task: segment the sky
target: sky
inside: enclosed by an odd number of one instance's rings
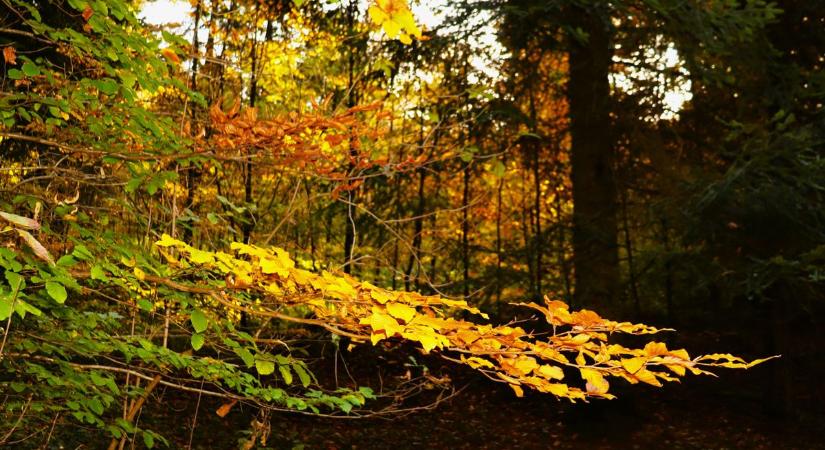
[[[164,0],[150,1],[144,3],[140,15],[146,22],[155,25],[162,25],[172,23],[188,24],[190,21],[189,11],[192,9],[188,1]]]
[[[182,33],[187,31],[192,24],[192,20],[189,14],[191,7],[188,0],[147,0],[141,10],[139,16],[150,24],[157,25],[182,24],[175,31]],[[438,13],[450,4],[448,0],[431,0],[413,3],[412,9],[419,25],[431,29],[438,26],[443,20],[444,13]],[[674,118],[682,108],[685,102],[689,101],[692,96],[690,89],[690,81],[681,85],[663,88],[664,103],[670,111],[663,114],[661,118],[666,119]],[[677,50],[671,45],[661,59],[662,68],[670,68],[678,65],[680,61]],[[471,62],[478,69],[495,79],[498,74],[494,67],[494,62],[480,58]],[[493,29],[481,29],[477,35],[478,43],[486,46],[492,44],[495,49],[495,35]],[[624,89],[628,89],[632,87],[630,79],[622,74],[611,76],[614,86]],[[632,78],[642,79],[661,78],[658,74],[638,72],[630,74]],[[364,4],[362,9],[366,9],[367,0],[360,0]],[[501,57],[504,53],[502,48],[497,56]]]

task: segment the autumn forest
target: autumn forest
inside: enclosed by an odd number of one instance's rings
[[[825,2],[808,0],[0,0],[0,447],[27,449],[294,449],[799,448],[823,448],[825,358]]]

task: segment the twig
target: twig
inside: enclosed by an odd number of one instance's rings
[[[161,381],[161,377],[158,373],[147,386],[143,393],[136,403],[132,407],[125,419],[126,421],[131,423],[139,410],[143,405],[150,394]],[[108,450],[115,450],[118,446],[120,442],[126,438],[125,436],[119,440],[113,438],[110,443]]]
[[[30,394],[25,405],[23,407],[19,416],[17,420],[10,430],[4,435],[2,439],[0,439],[0,444],[4,444],[8,442],[8,440],[12,435],[19,425],[26,413],[31,403],[34,394]]]
[[[4,357],[3,354],[4,348],[6,344],[8,336],[10,333],[10,328],[12,319],[14,312],[14,307],[19,291],[20,287],[22,283],[18,283],[15,289],[12,299],[10,311],[6,326],[4,330],[4,334],[2,342],[0,345],[0,361],[2,361]]]
[[[198,397],[196,404],[196,408],[193,419],[192,426],[190,432],[189,439],[187,447],[188,450],[191,450],[194,433],[197,423],[197,421],[202,394],[199,392]],[[203,379],[201,383],[201,389],[203,386]]]

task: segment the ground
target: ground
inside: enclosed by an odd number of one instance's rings
[[[825,448],[821,433],[825,426],[822,414],[801,403],[793,414],[784,416],[769,408],[766,399],[773,370],[767,365],[745,371],[722,371],[719,378],[688,377],[680,384],[671,384],[662,388],[629,385],[615,380],[612,390],[619,396],[617,400],[574,404],[536,393],[518,399],[508,387],[483,378],[472,371],[436,358],[423,358],[433,374],[450,376],[455,386],[463,389],[460,394],[435,409],[394,418],[372,419],[324,419],[283,413],[271,415],[270,449],[385,449],[428,448],[461,449],[633,448],[704,449],[761,448],[802,449]],[[221,402],[206,401],[202,403],[192,448],[232,448],[242,436],[238,429],[247,429],[253,412],[238,406],[223,420],[213,414]],[[350,356],[350,368],[356,378],[382,368],[393,367],[402,368],[408,349],[385,351],[370,349]],[[177,418],[187,418],[179,439],[172,445],[185,448],[193,410],[191,403],[182,401],[177,407],[174,401],[169,405]],[[435,395],[434,391],[410,403],[415,404]],[[394,373],[389,371],[383,374],[385,383]]]

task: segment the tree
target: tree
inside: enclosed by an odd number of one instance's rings
[[[382,397],[363,384],[330,387],[313,374],[312,342],[391,345],[404,342],[424,353],[466,365],[522,394],[525,388],[573,400],[612,398],[608,378],[659,385],[687,374],[708,374],[711,367],[748,368],[765,360],[747,361],[726,353],[692,357],[654,341],[636,349],[609,339],[615,333],[638,335],[659,333],[653,326],[606,320],[591,310],[572,311],[565,303],[544,297],[520,306],[537,313],[536,325],[553,331],[541,334],[514,324],[495,325],[466,300],[386,289],[325,264],[340,255],[341,216],[339,206],[362,210],[358,220],[373,220],[398,237],[403,227],[413,227],[413,244],[406,249],[411,261],[437,246],[424,240],[423,208],[427,178],[462,206],[451,213],[462,218],[433,232],[449,234],[461,223],[461,256],[439,264],[449,266],[461,261],[465,293],[471,282],[471,233],[489,235],[491,229],[471,225],[470,217],[490,213],[469,201],[472,187],[489,190],[491,185],[475,167],[489,168],[492,173],[507,170],[481,151],[487,144],[480,129],[496,129],[496,122],[477,119],[485,105],[467,81],[469,47],[462,47],[428,67],[432,71],[444,66],[447,76],[427,84],[406,81],[419,103],[406,98],[407,92],[392,99],[413,106],[400,112],[384,109],[398,65],[379,59],[397,44],[365,41],[363,50],[380,55],[360,68],[338,51],[349,44],[334,33],[338,13],[309,4],[194,2],[195,24],[210,24],[202,53],[196,28],[192,42],[164,30],[159,35],[136,19],[131,2],[3,2],[13,14],[1,30],[5,76],[0,89],[3,247],[0,251],[0,319],[6,321],[0,346],[2,401],[0,443],[13,443],[37,430],[50,430],[42,445],[89,440],[71,429],[83,425],[100,431],[112,449],[138,438],[149,448],[166,439],[137,415],[161,386],[198,400],[205,395],[223,401],[216,413],[226,417],[239,402],[259,410],[356,417],[397,413],[408,393],[423,390],[432,381],[424,371],[409,383],[420,383],[420,389],[387,385]],[[399,0],[375,2],[367,13],[375,26],[408,44],[423,37],[406,3]],[[416,217],[384,220],[372,210],[393,211],[397,205],[387,205],[389,179],[418,194]],[[541,236],[542,198],[539,172],[533,172],[535,236]],[[266,444],[262,427],[251,429],[245,445]],[[367,27],[348,4],[348,28]],[[541,253],[537,249],[535,291],[541,290]],[[462,177],[427,176],[433,166]],[[358,86],[360,103],[341,91]],[[444,144],[461,151],[436,153]]]

